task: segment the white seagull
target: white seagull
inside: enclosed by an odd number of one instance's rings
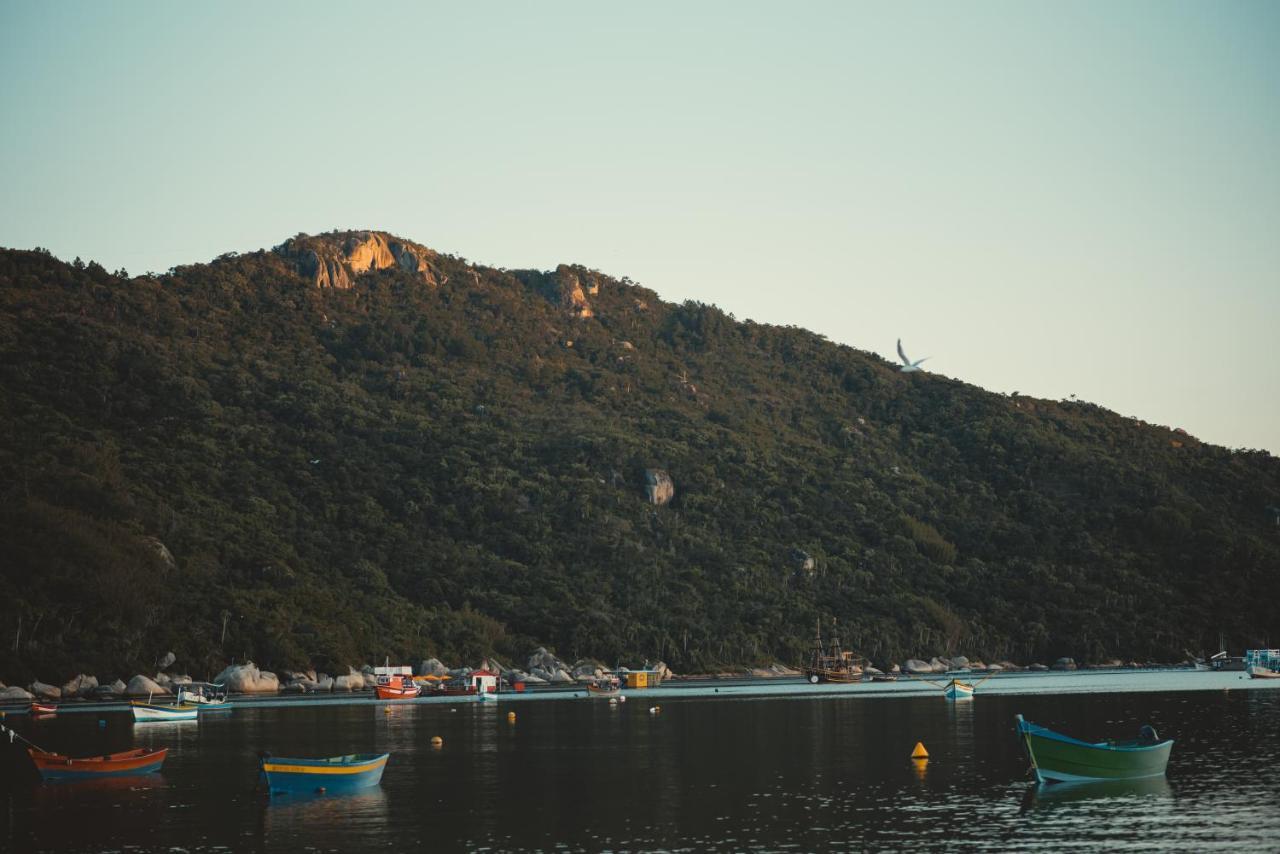
[[[900,369],[901,372],[915,372],[924,370],[920,366],[922,362],[932,357],[925,357],[913,362],[907,356],[904,351],[901,343],[901,339],[898,339],[897,346],[897,351],[900,358],[904,364]]]

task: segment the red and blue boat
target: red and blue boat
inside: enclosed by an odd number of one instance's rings
[[[28,747],[28,752],[44,780],[97,779],[112,777],[141,775],[160,771],[167,754],[167,748],[153,749],[136,749],[93,757],[76,758]]]
[[[262,770],[267,779],[270,792],[347,792],[379,785],[389,754],[379,754],[354,754],[325,758],[286,758],[263,754],[261,760]]]

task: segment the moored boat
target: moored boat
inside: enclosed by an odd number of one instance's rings
[[[27,751],[44,780],[73,779],[86,779],[145,774],[159,771],[167,755],[167,748],[153,749],[137,749],[91,757],[77,758],[40,750],[33,747]]]
[[[1260,650],[1246,650],[1244,661],[1244,668],[1251,678],[1269,679],[1280,678],[1280,649],[1264,649]]]
[[[947,700],[954,701],[961,701],[972,700],[974,696],[975,685],[952,679],[943,690],[944,696]]]
[[[1173,743],[1172,739],[1160,740],[1155,730],[1148,725],[1141,726],[1138,739],[1091,743],[1070,737],[1026,721],[1020,714],[1015,716],[1018,735],[1025,747],[1037,780],[1042,783],[1075,782],[1134,779],[1162,776],[1165,772]]]
[[[186,685],[179,686],[176,699],[177,705],[197,705],[198,713],[203,714],[214,712],[230,711],[232,707],[227,698],[227,693],[223,685],[212,683],[191,683]]]
[[[379,675],[374,689],[377,699],[383,700],[400,699],[410,699],[419,696],[421,689],[411,676],[401,675]]]
[[[587,685],[587,697],[604,699],[620,697],[621,689],[616,685],[603,685],[592,683]]]
[[[825,646],[821,637],[819,624],[814,645],[809,661],[801,669],[806,679],[813,684],[824,682],[835,683],[854,683],[862,681],[864,660],[856,658],[852,652],[841,649],[838,639],[833,631],[830,647]]]
[[[30,713],[34,715],[43,715],[56,714],[58,705],[50,703],[32,702],[29,709]]]
[[[149,722],[195,720],[201,707],[195,703],[156,704],[139,701],[132,701],[131,706],[134,722]]]
[[[353,754],[319,759],[274,757],[269,754],[262,754],[261,766],[271,792],[310,792],[321,790],[328,792],[350,791],[378,785],[390,754],[378,754]]]

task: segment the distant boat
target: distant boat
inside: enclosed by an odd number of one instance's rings
[[[825,646],[821,637],[819,622],[815,642],[809,660],[801,669],[806,679],[813,684],[825,682],[834,683],[854,683],[862,681],[864,660],[855,658],[853,653],[841,649],[838,639],[833,632],[830,647]]]
[[[1020,714],[1015,716],[1019,737],[1026,749],[1037,780],[1042,783],[1075,782],[1148,778],[1164,775],[1174,742],[1170,739],[1160,740],[1154,729],[1146,724],[1139,730],[1139,738],[1127,741],[1085,742],[1028,722]]]
[[[380,782],[389,754],[355,754],[319,759],[274,757],[269,754],[262,754],[261,766],[271,792],[313,792],[319,790],[330,792],[345,792],[375,786]]]
[[[621,689],[616,685],[606,685],[588,684],[587,689],[587,696],[600,699],[615,698],[621,695]]]
[[[1265,679],[1280,678],[1280,649],[1264,649],[1262,650],[1247,650],[1244,659],[1244,668],[1251,678],[1260,678]]]
[[[195,720],[199,712],[200,706],[194,703],[172,704],[156,704],[139,701],[132,701],[131,706],[133,717],[136,722],[181,721],[186,720]]]
[[[421,692],[421,687],[414,682],[411,676],[399,675],[379,675],[374,689],[377,699],[383,700],[416,698]]]
[[[179,706],[195,704],[198,708],[198,713],[203,714],[224,711],[230,711],[232,707],[228,700],[224,685],[213,683],[192,683],[185,685],[179,686],[176,701]]]
[[[952,679],[943,690],[944,697],[948,700],[953,701],[963,701],[972,700],[974,696],[975,686],[971,684]]]
[[[41,715],[56,714],[58,708],[56,704],[43,703],[37,702],[31,702],[29,711],[32,715]]]
[[[93,757],[75,758],[28,747],[28,752],[44,780],[104,778],[108,777],[145,774],[159,771],[167,755],[167,748],[153,749],[137,749]]]

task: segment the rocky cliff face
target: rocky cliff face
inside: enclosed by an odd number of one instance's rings
[[[553,273],[533,270],[512,270],[515,276],[548,299],[576,317],[589,318],[595,315],[588,298],[599,293],[602,278],[599,274],[579,266],[560,264]]]
[[[316,287],[345,289],[352,287],[357,277],[368,272],[397,267],[418,275],[426,285],[434,286],[437,282],[430,265],[436,254],[425,247],[377,231],[334,232],[317,236],[301,234],[276,247],[274,251],[293,265],[297,273],[309,279]]]

